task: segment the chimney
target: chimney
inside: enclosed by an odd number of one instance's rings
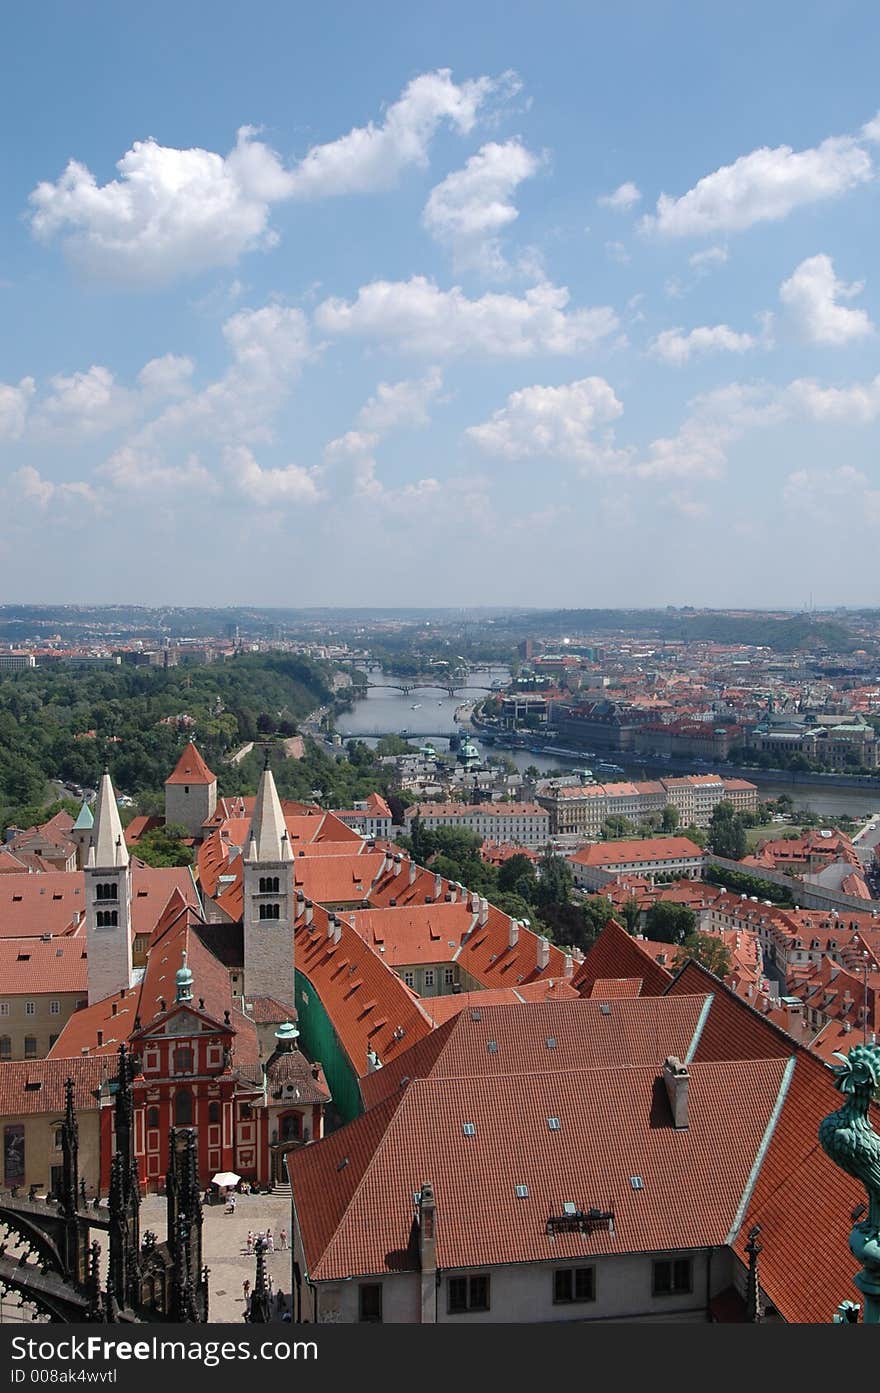
[[[408,869],[408,881],[411,886],[415,881],[417,873],[417,867],[414,860],[410,858]]]
[[[332,937],[334,945],[340,943],[342,932],[342,922],[338,919],[334,919]]]
[[[574,972],[574,961],[571,953],[566,953],[564,960],[564,967],[563,976],[568,979],[572,977]]]
[[[442,886],[442,878],[439,874],[435,874],[434,885],[434,900],[439,901],[443,893]]]
[[[516,947],[519,937],[520,924],[518,920],[511,918],[509,922],[509,933],[508,944],[510,948]]]
[[[419,1256],[421,1272],[421,1323],[436,1323],[437,1295],[436,1254],[436,1210],[433,1187],[430,1183],[423,1183],[417,1198]]]
[[[673,1124],[676,1130],[682,1130],[688,1128],[688,1095],[689,1073],[687,1066],[682,1063],[678,1057],[670,1056],[665,1059],[663,1070],[663,1077],[673,1116]]]
[[[471,908],[472,912],[478,912],[480,907],[480,897],[476,891],[471,892]]]
[[[542,936],[538,938],[537,951],[537,967],[539,971],[545,970],[549,964],[550,952],[550,946],[549,941],[546,937]]]
[[[327,918],[327,937],[328,941],[332,941],[334,939],[335,917],[331,912]]]
[[[395,876],[399,875],[402,869],[402,860],[401,855],[398,853],[394,855],[394,874]]]
[[[305,922],[307,926],[311,926],[313,919],[313,903],[309,898],[305,902]]]
[[[484,897],[480,897],[479,903],[480,907],[479,920],[480,926],[485,926],[488,921],[489,913],[489,908],[487,899]]]
[[[302,889],[298,889],[296,893],[295,920],[300,918],[303,915],[305,907],[305,897]]]

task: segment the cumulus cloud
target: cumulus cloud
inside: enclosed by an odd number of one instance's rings
[[[185,150],[164,146],[152,139],[136,141],[117,163],[118,178],[101,185],[88,167],[72,159],[57,182],[42,181],[30,195],[32,232],[43,242],[61,236],[67,256],[88,276],[138,285],[164,283],[180,276],[235,264],[245,252],[273,247],[279,238],[269,225],[272,205],[283,200],[317,198],[385,189],[393,186],[407,165],[425,166],[431,140],[443,123],[464,134],[471,132],[481,107],[518,89],[514,75],[453,83],[449,69],[418,75],[388,109],[383,122],[353,129],[342,138],[312,147],[299,163],[289,168],[249,125],[240,128],[234,148],[225,156],[199,148]]]
[[[372,396],[358,414],[358,424],[362,429],[375,435],[384,434],[399,426],[423,426],[429,422],[427,407],[442,389],[442,373],[435,366],[422,378],[401,381],[393,384],[381,382]]]
[[[873,488],[865,474],[851,466],[845,465],[829,469],[801,469],[788,475],[784,488],[784,497],[787,505],[827,523],[829,512],[842,512],[849,527],[856,521],[874,526],[880,518],[880,490]]]
[[[484,451],[511,460],[532,457],[561,457],[575,460],[589,469],[606,470],[624,463],[620,452],[611,448],[605,440],[596,438],[596,432],[622,415],[623,406],[606,380],[600,377],[589,377],[560,387],[531,386],[510,394],[504,407],[496,411],[487,422],[468,428],[466,434]]]
[[[504,274],[509,269],[501,245],[500,234],[518,218],[518,211],[511,198],[523,181],[533,176],[540,166],[540,160],[514,138],[502,144],[493,142],[485,145],[469,159],[464,167],[451,173],[431,191],[422,216],[423,225],[436,240],[450,249],[457,266],[475,268],[490,274]]]
[[[695,354],[718,352],[743,353],[756,346],[757,339],[749,334],[736,332],[725,324],[713,326],[700,326],[686,333],[680,328],[665,329],[655,337],[649,346],[649,353],[658,360],[675,365],[683,365]]]
[[[36,389],[34,378],[27,376],[16,385],[0,383],[0,440],[18,440],[24,432],[30,403]]]
[[[33,426],[38,435],[62,432],[66,435],[93,436],[121,426],[134,419],[139,409],[138,395],[117,383],[114,374],[105,366],[93,365],[86,370],[52,377],[50,381],[52,391],[41,403]]]
[[[216,480],[195,453],[190,453],[179,463],[167,460],[161,455],[133,445],[126,445],[121,447],[96,469],[96,475],[112,489],[130,495],[149,493],[152,497],[162,493],[179,493],[186,490],[197,490],[200,495],[214,493],[218,488]]]
[[[43,477],[35,467],[27,465],[14,472],[12,479],[23,500],[45,510],[50,504],[78,502],[93,505],[98,501],[96,493],[88,483],[79,481],[57,483]]]
[[[627,211],[636,205],[640,200],[642,196],[637,186],[631,181],[623,182],[612,194],[600,196],[597,201],[601,205],[616,211]]]
[[[817,422],[839,422],[857,424],[870,424],[880,416],[880,375],[865,383],[854,383],[844,387],[826,387],[811,379],[799,379],[791,383],[785,391],[784,398],[793,414],[805,415]]]
[[[725,264],[729,258],[728,248],[721,246],[714,246],[691,254],[688,259],[690,265],[695,271],[704,272],[715,266]]]
[[[185,395],[190,389],[194,366],[190,358],[169,353],[161,357],[149,361],[138,374],[138,384],[149,398],[158,399]]]
[[[837,278],[831,256],[820,254],[802,261],[790,278],[782,283],[779,294],[795,327],[806,342],[832,346],[839,346],[872,334],[874,327],[866,311],[860,308],[849,308],[839,303],[841,299],[851,298],[861,293],[864,283],[859,282],[848,285]]]
[[[494,293],[470,300],[458,286],[446,292],[425,277],[415,276],[405,282],[376,281],[362,287],[353,301],[331,298],[319,305],[315,316],[318,327],[330,334],[368,337],[399,345],[406,351],[442,356],[476,352],[502,357],[524,357],[536,353],[567,354],[593,347],[619,329],[617,316],[609,306],[568,311],[569,290],[544,282],[527,290],[523,296]]]
[[[746,229],[759,222],[783,220],[793,209],[826,199],[838,197],[872,178],[872,158],[853,136],[829,137],[816,147],[796,152],[786,145],[773,148],[762,147],[701,178],[694,187],[678,198],[662,193],[658,200],[655,213],[642,219],[642,229],[671,237],[701,235]]]
[[[243,497],[258,505],[292,503],[309,505],[319,502],[324,496],[317,482],[317,471],[292,464],[282,468],[262,468],[251,451],[245,445],[226,448],[223,458],[224,467],[229,478],[236,489]]]

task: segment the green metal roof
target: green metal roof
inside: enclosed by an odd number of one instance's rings
[[[93,828],[94,818],[90,808],[86,802],[84,802],[74,824],[74,830],[90,830]]]

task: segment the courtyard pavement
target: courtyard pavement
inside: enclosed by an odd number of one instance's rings
[[[223,1204],[203,1206],[203,1261],[209,1268],[209,1316],[212,1323],[242,1321],[244,1308],[243,1283],[247,1278],[253,1288],[257,1260],[245,1250],[248,1230],[265,1233],[269,1227],[273,1230],[275,1251],[266,1255],[266,1270],[275,1293],[282,1291],[289,1301],[291,1290],[291,1252],[280,1250],[280,1229],[285,1228],[289,1238],[291,1226],[291,1201],[289,1195],[279,1194],[237,1195],[235,1214],[226,1214]],[[165,1237],[165,1196],[148,1195],[143,1198],[140,1211],[140,1234],[151,1228],[161,1240]]]

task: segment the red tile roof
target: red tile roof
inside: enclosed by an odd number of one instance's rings
[[[165,781],[165,785],[203,785],[216,783],[216,777],[208,767],[195,745],[191,741],[184,749],[174,770]]]
[[[600,867],[611,865],[685,859],[702,858],[703,850],[684,836],[663,838],[647,838],[636,841],[605,842],[588,845],[571,854],[569,860],[582,865]]]
[[[744,1241],[751,1225],[761,1224],[761,1285],[787,1322],[825,1322],[841,1300],[855,1297],[852,1280],[858,1266],[848,1247],[852,1209],[864,1199],[863,1186],[831,1162],[817,1142],[820,1121],[841,1105],[831,1071],[819,1058],[753,1010],[697,964],[690,962],[675,979],[669,994],[714,989],[714,999],[696,1051],[696,1059],[794,1057],[794,1070],[776,1128],[771,1138],[734,1247],[744,1261]],[[874,1128],[880,1131],[880,1109],[874,1109]]]
[[[61,935],[47,940],[16,937],[9,939],[0,939],[0,996],[79,992],[84,994],[87,990],[86,936]]]
[[[643,942],[633,938],[614,920],[609,920],[589,951],[572,981],[582,995],[589,996],[596,981],[613,977],[637,978],[642,980],[642,995],[649,996],[661,995],[670,984],[673,975],[657,964],[645,949]]]
[[[99,1105],[95,1093],[106,1080],[116,1078],[117,1063],[111,1058],[80,1057],[65,1059],[49,1058],[35,1061],[5,1062],[0,1067],[0,1116],[7,1119],[25,1115],[45,1113],[63,1116],[66,1101],[65,1083],[69,1076],[74,1080],[74,1104],[79,1113],[95,1110]]]
[[[691,1065],[688,1129],[678,1131],[670,1125],[669,1106],[657,1066],[470,1078],[420,1078],[331,1136],[287,1157],[309,1278],[317,1282],[412,1269],[413,1194],[430,1179],[437,1205],[436,1256],[438,1268],[465,1268],[723,1245],[732,1228],[784,1080],[785,1063],[773,1060]],[[614,1233],[601,1225],[591,1234],[546,1234],[547,1217],[561,1214],[566,1201],[614,1212]],[[629,1180],[634,1172],[643,1178],[643,1188],[635,1191]],[[558,1131],[547,1127],[551,1115],[561,1120]],[[527,1185],[527,1197],[517,1198],[516,1186]],[[465,1121],[473,1123],[474,1135],[463,1134]]]
[[[519,1005],[524,1002],[565,1000],[578,998],[579,994],[567,979],[540,979],[514,988],[491,988],[434,997],[421,997],[422,1007],[437,1026],[464,1010],[480,1009],[484,1006],[509,1005]]]
[[[668,1054],[687,1059],[697,1036],[707,999],[704,994],[688,998],[685,1010],[678,1009],[682,998],[654,997],[616,1000],[610,1008],[606,1001],[580,999],[523,1003],[516,1009],[499,1005],[461,1011],[452,1021],[432,1034],[431,1045],[417,1045],[362,1081],[361,1090],[366,1106],[372,1106],[398,1088],[402,1080],[417,1077],[488,1077],[504,1074],[556,1073],[581,1068],[615,1068],[625,1059],[627,1067],[661,1063]]]

